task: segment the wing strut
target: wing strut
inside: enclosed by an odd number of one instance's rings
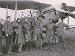
[[[7,20],[8,12],[8,6],[7,4],[6,14],[6,18]]]
[[[16,0],[15,9],[14,21],[17,19],[17,0]]]

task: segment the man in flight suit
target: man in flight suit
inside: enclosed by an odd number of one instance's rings
[[[34,25],[34,30],[33,37],[36,43],[37,48],[40,48],[41,47],[40,43],[41,45],[41,32],[42,34],[41,27],[42,29],[41,19],[37,19],[39,20],[35,20]]]
[[[1,22],[0,23],[0,55],[2,55],[2,30],[3,26]]]
[[[49,19],[49,23],[47,25],[47,29],[46,27],[47,31],[47,40],[49,44],[49,48],[52,49],[54,48],[52,48],[53,38],[54,32],[53,28],[54,24],[52,21],[52,19]]]
[[[12,31],[13,25],[10,21],[11,17],[9,16],[8,16],[5,23],[4,24],[4,29],[5,27],[4,31],[5,29],[6,41],[6,45],[8,50],[8,54],[11,54],[12,48],[12,46],[13,42],[12,44],[13,40],[12,35],[13,29]]]
[[[64,49],[64,44],[63,39],[65,37],[64,34],[65,36],[64,31],[64,27],[68,27],[69,26],[64,23],[63,22],[60,18],[59,24],[58,22],[57,27],[59,28],[57,28],[59,40],[60,41],[58,42],[63,44],[62,48],[63,47]]]

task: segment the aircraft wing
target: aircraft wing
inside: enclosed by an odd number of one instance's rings
[[[70,12],[71,12],[75,11],[75,7],[71,6],[68,6]]]
[[[41,3],[31,0],[0,0],[0,7],[3,8],[7,8],[8,5],[8,9],[10,9],[14,10],[15,9],[15,5],[17,1],[17,10],[32,9],[38,9],[36,10],[41,9],[42,9],[48,6],[49,6],[49,4]]]

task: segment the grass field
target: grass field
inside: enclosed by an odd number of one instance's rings
[[[64,50],[59,48],[57,44],[57,48],[53,49],[56,51],[52,51],[47,49],[48,50],[43,49],[37,50],[39,49],[27,50],[26,50],[20,53],[16,52],[12,53],[14,54],[8,55],[3,55],[6,56],[75,56],[75,38],[71,38],[71,40],[70,38],[66,39],[65,38],[64,44],[65,42],[65,49]]]

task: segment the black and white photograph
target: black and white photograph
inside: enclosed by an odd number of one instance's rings
[[[75,0],[0,0],[0,56],[75,56]]]

